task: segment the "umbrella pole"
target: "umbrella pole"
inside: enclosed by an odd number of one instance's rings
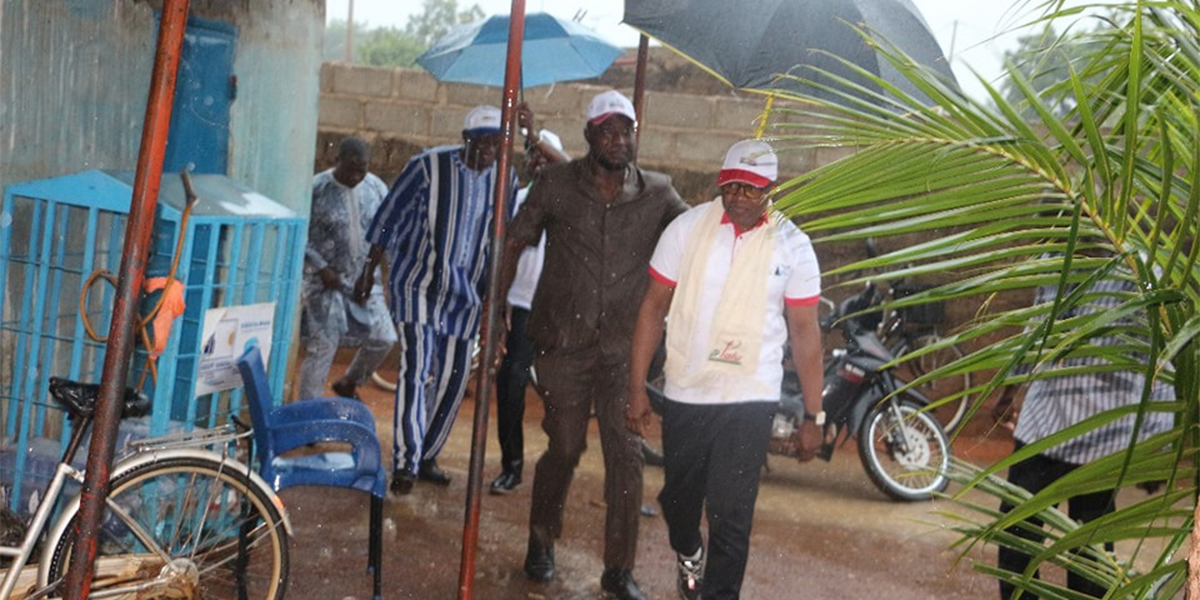
[[[495,370],[500,265],[502,258],[510,180],[508,176],[512,159],[512,148],[515,135],[518,89],[521,76],[521,57],[525,23],[525,0],[512,0],[502,111],[502,147],[496,163],[497,174],[494,192],[493,232],[485,315],[485,343],[481,366],[477,376],[471,453],[459,580],[459,600],[472,599],[480,518],[482,490],[482,473],[485,455],[488,423],[488,412]]]
[[[755,135],[755,139],[761,139],[764,135],[768,120],[770,111],[771,111],[775,97],[773,94],[768,95],[762,112],[759,117]]]
[[[635,77],[634,97],[633,100],[638,123],[637,131],[637,138],[640,142],[640,134],[643,127],[644,115],[645,83],[645,74],[648,58],[648,36],[643,33],[640,37],[638,50]]]
[[[89,597],[94,574],[94,563],[116,441],[128,371],[135,342],[133,327],[139,318],[137,300],[143,283],[154,223],[154,219],[171,116],[177,74],[189,10],[189,0],[166,0],[163,5],[136,170],[116,293],[114,299],[111,331],[107,344],[96,405],[92,442],[88,453],[75,532],[77,536],[64,582],[64,599],[81,600]]]

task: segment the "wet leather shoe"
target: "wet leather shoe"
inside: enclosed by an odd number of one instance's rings
[[[343,379],[331,384],[331,389],[340,397],[342,397],[362,401],[356,390],[356,386],[352,383]]]
[[[601,577],[601,589],[618,600],[648,600],[634,579],[631,571],[617,568],[606,568]]]
[[[513,472],[503,472],[490,484],[490,493],[502,495],[510,493],[521,484],[522,480],[521,475]]]
[[[440,469],[434,460],[427,460],[420,463],[418,470],[417,478],[421,480],[441,486],[449,486],[451,482],[450,476]]]
[[[544,546],[531,536],[529,540],[527,553],[524,564],[524,570],[527,577],[532,580],[542,582],[548,582],[553,580],[555,576],[555,563],[553,545]]]
[[[390,487],[390,491],[396,495],[407,495],[412,491],[416,478],[416,476],[406,470],[397,470],[393,472],[392,481]]]

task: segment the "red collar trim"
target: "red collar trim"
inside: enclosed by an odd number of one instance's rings
[[[732,225],[736,236],[739,236],[746,232],[751,231],[761,226],[767,222],[767,214],[764,210],[764,213],[756,223],[748,229],[743,230],[735,223],[729,219],[728,214],[723,212],[721,219],[721,224],[728,224]]]

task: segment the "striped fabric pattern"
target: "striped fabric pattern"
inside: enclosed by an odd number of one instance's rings
[[[402,351],[395,399],[393,460],[394,470],[406,469],[415,476],[421,461],[435,459],[447,440],[465,393],[469,379],[473,340],[437,334],[428,326],[401,322],[398,329]]]
[[[390,264],[391,307],[394,320],[401,322],[427,324],[437,332],[462,337],[473,337],[478,330],[489,260],[493,206],[492,199],[497,169],[495,164],[482,171],[471,170],[459,157],[461,146],[443,146],[430,149],[411,159],[389,192],[367,232],[367,240],[384,248]],[[515,171],[510,171],[512,194],[517,190]],[[513,201],[507,203],[510,218]]]
[[[1072,374],[1035,380],[1029,385],[1014,434],[1015,439],[1026,444],[1032,443],[1105,411],[1140,402],[1145,380],[1141,373],[1127,370],[1082,374]],[[1124,449],[1132,438],[1136,415],[1127,415],[1100,428],[1056,446],[1044,452],[1046,456],[1072,464],[1080,465]],[[1090,300],[1072,311],[1075,315],[1094,314],[1115,309],[1136,290],[1134,283],[1123,279],[1105,279],[1095,283],[1089,291]],[[1148,411],[1139,434],[1139,440],[1170,429],[1174,420],[1170,413]],[[1040,365],[1038,369],[1063,369],[1088,365],[1103,365],[1109,362],[1101,357],[1080,356],[1068,358],[1054,364]],[[1170,401],[1174,397],[1172,388],[1157,381],[1152,389],[1151,399],[1155,401]],[[1035,294],[1035,305],[1054,302],[1056,286],[1042,286]],[[1121,341],[1114,335],[1091,338],[1090,343],[1098,345],[1116,345]]]

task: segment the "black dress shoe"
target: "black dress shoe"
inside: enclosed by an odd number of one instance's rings
[[[617,568],[606,568],[601,577],[601,589],[618,600],[648,600],[634,579],[631,571]]]
[[[357,393],[355,385],[343,379],[341,379],[331,384],[331,389],[340,397],[363,401]]]
[[[408,495],[412,490],[417,476],[406,470],[397,470],[393,472],[392,481],[390,487],[390,491],[396,495]]]
[[[513,472],[504,471],[490,484],[490,490],[492,494],[509,494],[522,483],[521,475]]]
[[[555,578],[555,563],[553,545],[544,546],[531,536],[529,540],[527,553],[524,564],[524,570],[527,577],[532,580],[540,582],[549,582]]]
[[[440,469],[434,460],[430,459],[421,462],[418,469],[417,478],[423,481],[429,482],[441,486],[449,486],[451,482],[450,476]]]

